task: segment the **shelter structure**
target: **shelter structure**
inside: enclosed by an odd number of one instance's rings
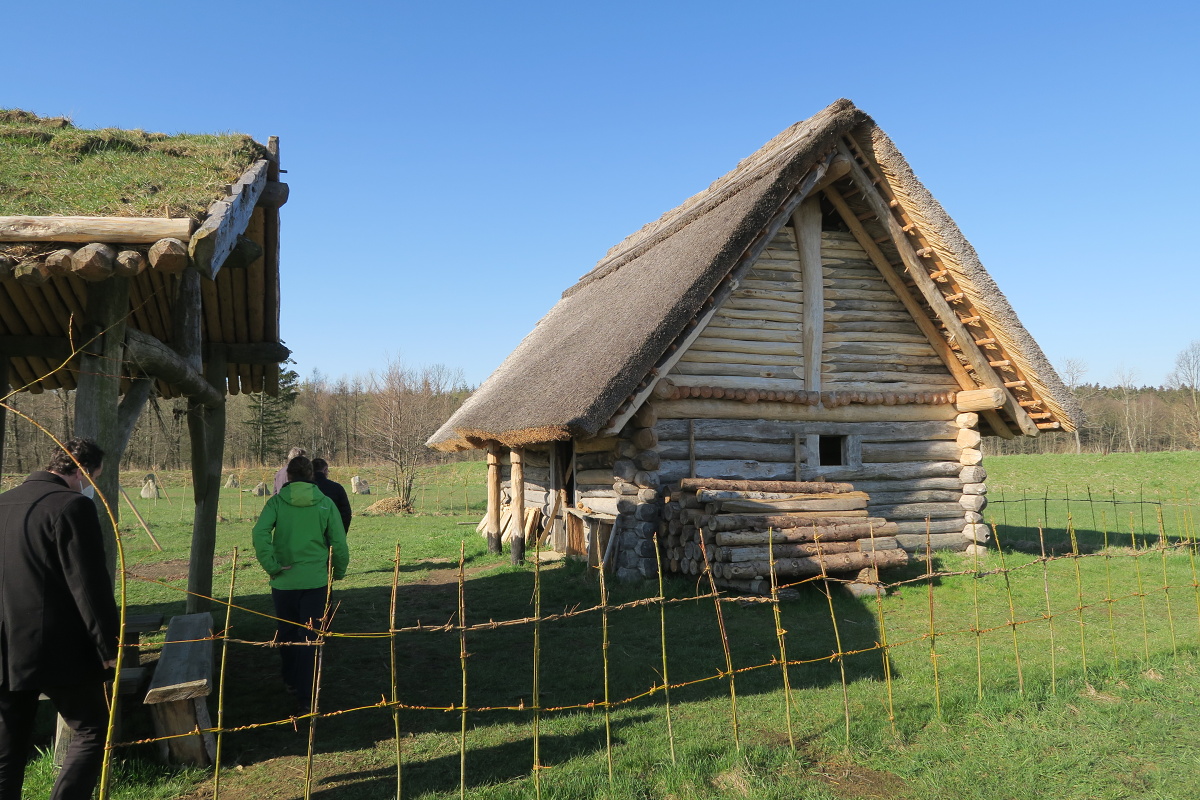
[[[24,111],[0,110],[0,377],[7,391],[75,390],[74,432],[97,440],[109,456],[99,484],[115,513],[119,496],[118,465],[136,421],[153,390],[163,397],[186,397],[196,507],[189,579],[189,612],[205,609],[210,591],[225,426],[225,401],[229,392],[278,392],[279,364],[289,356],[279,337],[279,209],[288,197],[288,186],[280,181],[278,140],[273,136],[266,147],[243,135],[169,135],[112,129],[81,130],[62,118],[42,118]],[[111,573],[114,569],[113,531],[107,530]],[[5,410],[0,407],[0,449],[2,453]]]
[[[653,575],[656,536],[667,564],[682,572],[694,571],[699,552],[686,546],[702,527],[723,528],[693,501],[714,481],[724,490],[765,488],[763,509],[801,487],[754,482],[840,482],[868,497],[863,517],[886,520],[900,548],[965,547],[988,537],[982,518],[986,488],[980,443],[983,436],[1017,437],[1073,428],[1078,406],[961,233],[883,131],[848,100],[839,100],[816,115],[785,130],[706,189],[619,243],[571,288],[489,378],[427,443],[440,450],[488,449],[490,502],[485,529],[497,544],[505,498],[511,519],[524,521],[530,505],[549,519],[556,549],[585,549],[624,578]],[[526,526],[512,525],[515,556]]]

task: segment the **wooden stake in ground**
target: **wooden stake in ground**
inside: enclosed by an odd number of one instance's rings
[[[160,552],[164,551],[162,547],[155,537],[142,516],[123,487],[119,487],[121,494],[138,521],[149,537],[155,548]]]
[[[229,635],[235,590],[238,561],[238,548],[232,550],[230,582],[226,605],[226,616],[222,636],[222,645],[219,672],[219,680],[216,741],[215,745],[213,787],[213,800],[219,800],[220,790],[221,762],[224,728],[224,704],[228,656]]]
[[[784,690],[785,714],[790,748],[795,752],[795,741],[792,720],[792,696],[789,673],[789,664],[787,656],[785,631],[782,627],[777,580],[774,568],[774,544],[768,541],[768,554],[771,567],[769,571],[770,577],[770,594],[777,639],[780,653],[780,660]]]
[[[1040,524],[1038,528],[1041,556],[1041,560],[1047,622],[1049,630],[1049,645],[1051,680],[1051,694],[1056,696],[1056,669],[1055,636],[1048,575],[1048,562],[1045,545],[1044,534],[1044,527]]]
[[[396,616],[400,563],[400,545],[398,541],[395,546],[394,565],[390,597],[389,614],[389,658],[391,689],[390,698],[392,705],[396,767],[396,799],[402,798],[402,752],[400,736],[400,724],[397,673],[396,632]]]
[[[465,605],[465,541],[460,546],[460,559],[457,580],[458,596],[458,622],[460,653],[460,665],[462,686],[461,703],[460,747],[460,800],[465,800],[466,778],[466,743],[467,721],[467,663]]]
[[[663,568],[660,544],[656,533],[654,537],[658,584],[658,593],[660,616],[660,641],[662,657],[662,672],[664,695],[665,714],[670,752],[672,764],[677,764],[670,703],[670,683],[668,669],[666,641],[665,604],[665,597],[663,583]]]
[[[729,683],[731,707],[732,731],[737,752],[741,753],[735,674],[733,668],[729,641],[723,615],[719,593],[711,567],[711,562],[707,553],[703,530],[697,530],[697,541],[700,547],[704,573],[708,578],[723,648],[726,666],[726,673]]]
[[[540,719],[541,715],[540,696],[540,627],[541,597],[540,564],[541,559],[540,536],[534,539],[535,560],[534,569],[533,661],[532,688],[533,722],[532,726],[533,742],[533,763],[532,767],[535,791],[535,797],[540,800],[541,796],[540,775],[541,768],[540,759]]]
[[[1002,545],[995,523],[992,527],[993,538],[996,543],[1001,562],[1001,572],[1004,578],[1005,586],[1009,609],[1009,618],[1008,623],[1012,632],[1013,643],[1019,693],[1023,698],[1024,690],[1023,673],[1017,631],[1017,625],[1009,575]]]
[[[927,565],[927,589],[930,649],[930,659],[933,671],[935,696],[935,706],[938,719],[942,721],[942,706],[941,702],[938,657],[936,649],[936,636],[935,617],[933,573],[930,520],[926,517],[926,535],[925,550]]]
[[[614,784],[614,768],[612,750],[610,697],[609,663],[608,604],[604,565],[600,563],[598,571],[601,600],[602,641],[603,685],[604,699],[603,703],[605,720],[606,748],[606,754],[609,784],[611,789]]]

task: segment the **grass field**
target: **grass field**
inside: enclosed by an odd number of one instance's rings
[[[991,515],[1003,546],[982,557],[936,554],[931,578],[919,562],[884,578],[900,584],[879,603],[806,585],[780,605],[792,690],[789,716],[772,607],[751,601],[721,604],[735,673],[736,721],[714,605],[697,582],[668,579],[664,609],[673,743],[662,691],[625,702],[663,684],[659,604],[640,605],[608,613],[608,689],[612,704],[606,733],[602,613],[590,611],[540,625],[540,791],[547,798],[1056,798],[1195,797],[1200,791],[1194,741],[1200,734],[1200,604],[1194,555],[1179,539],[1195,533],[1190,498],[1200,497],[1200,453],[1129,456],[1015,456],[988,459]],[[457,631],[434,629],[455,619],[459,548],[464,552],[466,623],[528,618],[533,612],[535,572],[490,555],[473,527],[483,509],[482,464],[463,462],[424,474],[414,517],[355,517],[350,533],[352,566],[337,590],[336,636],[326,648],[321,711],[353,710],[317,721],[313,797],[395,798],[397,745],[391,712],[373,706],[391,691],[388,639],[362,635],[387,630],[395,546],[401,550],[396,643],[404,797],[447,798],[459,795],[461,714],[463,683]],[[466,636],[467,706],[466,732],[466,795],[479,798],[533,797],[533,625],[472,629]],[[158,554],[127,510],[123,517],[130,611],[182,612],[191,507],[184,480],[165,475],[169,499],[136,502],[166,551]],[[288,723],[225,735],[221,798],[302,798],[308,725]],[[271,639],[267,579],[251,558],[248,533],[263,499],[230,489],[222,494],[215,586],[229,587],[233,549],[240,547],[231,637],[247,642]],[[282,719],[287,708],[273,650],[231,643],[224,712],[226,728]],[[150,765],[147,746],[124,748],[114,798],[211,797],[211,773],[174,772]],[[601,599],[597,575],[576,562],[558,561],[540,567],[542,615],[593,608]],[[1040,561],[1039,523],[1052,551],[1070,554],[1069,514],[1083,557]],[[611,585],[610,605],[657,595],[656,585]],[[50,770],[42,757],[30,772],[29,797],[44,796]],[[128,736],[149,735],[146,721],[131,714]],[[358,515],[377,496],[351,498]],[[135,498],[139,475],[123,483]],[[266,472],[241,475],[245,487]],[[1168,537],[1159,538],[1158,510]]]

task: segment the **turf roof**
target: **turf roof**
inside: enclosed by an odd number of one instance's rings
[[[244,134],[167,134],[109,128],[90,130],[77,128],[66,118],[43,118],[26,111],[0,109],[0,215],[164,216],[200,218],[212,202],[224,195],[224,186],[234,182],[256,160],[265,156],[265,148]]]

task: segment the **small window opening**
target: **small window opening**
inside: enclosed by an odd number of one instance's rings
[[[820,466],[843,466],[845,462],[845,447],[846,437],[838,435],[820,435],[818,449]]]

